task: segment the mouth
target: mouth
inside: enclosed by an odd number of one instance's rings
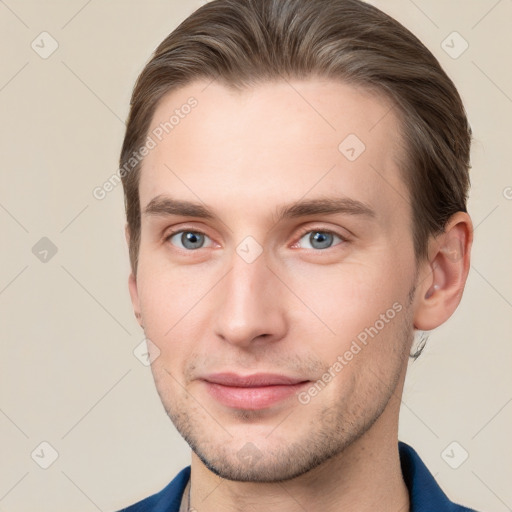
[[[223,405],[232,408],[251,410],[265,409],[285,400],[296,394],[311,381],[275,374],[262,373],[245,376],[238,375],[233,373],[219,373],[206,376],[201,379],[205,384],[207,390],[214,399]]]

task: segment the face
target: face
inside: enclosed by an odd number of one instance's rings
[[[384,99],[337,82],[310,80],[306,81],[266,83],[237,92],[216,83],[193,83],[169,94],[159,104],[149,133],[158,142],[145,158],[140,178],[141,238],[137,279],[131,278],[131,296],[153,350],[152,370],[160,398],[170,418],[204,464],[223,478],[246,481],[278,481],[301,475],[343,451],[380,422],[403,378],[413,332],[413,299],[416,273],[408,192],[399,175],[399,123]],[[158,139],[163,124],[192,97],[195,105]]]

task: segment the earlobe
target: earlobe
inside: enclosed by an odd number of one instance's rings
[[[417,287],[417,295],[414,320],[414,325],[416,329],[427,331],[434,329],[446,321],[453,313],[460,302],[470,267],[470,253],[473,236],[473,228],[469,214],[462,212],[457,212],[449,221],[443,233],[431,239],[429,247],[429,256],[420,273],[420,281]]]

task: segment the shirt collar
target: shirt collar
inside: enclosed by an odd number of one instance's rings
[[[450,501],[438,484],[419,456],[413,448],[403,442],[399,442],[399,450],[401,466],[404,481],[408,489],[410,498],[410,512],[432,512],[433,509],[437,512],[471,512],[471,510],[457,505]]]

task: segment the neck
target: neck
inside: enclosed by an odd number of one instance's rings
[[[222,510],[229,512],[242,511],[288,512],[300,510],[319,510],[323,512],[346,511],[368,512],[376,510],[383,512],[404,512],[409,510],[409,498],[408,491],[403,480],[398,451],[398,419],[399,399],[393,398],[385,411],[368,431],[339,454],[301,476],[288,481],[271,483],[239,482],[224,479],[211,472],[193,452],[191,470],[191,507],[204,512],[211,512]]]

